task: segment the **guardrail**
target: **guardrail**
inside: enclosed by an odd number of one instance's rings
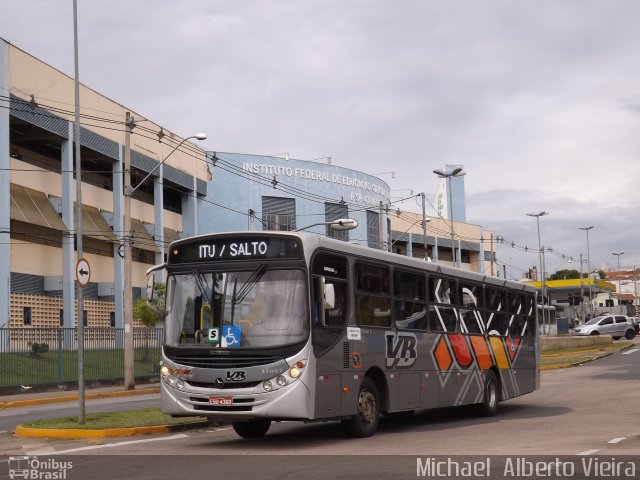
[[[0,388],[42,385],[61,385],[77,383],[78,375],[77,328],[0,328]],[[124,375],[124,328],[106,328],[84,327],[84,379],[88,382],[123,379]],[[135,377],[139,379],[147,379],[158,375],[158,365],[165,330],[161,328],[134,328]]]

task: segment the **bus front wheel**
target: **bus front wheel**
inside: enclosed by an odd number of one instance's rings
[[[234,430],[240,437],[247,438],[257,438],[265,436],[270,427],[271,421],[269,420],[259,419],[261,420],[254,420],[247,422],[233,422],[232,425]]]
[[[342,422],[348,434],[354,437],[362,438],[372,436],[377,430],[380,418],[380,407],[378,390],[376,385],[371,378],[365,377],[360,387],[357,402],[357,412],[349,419]]]

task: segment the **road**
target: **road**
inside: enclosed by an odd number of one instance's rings
[[[122,461],[146,466],[160,478],[178,464],[183,474],[213,461],[216,467],[231,471],[240,467],[257,472],[266,472],[275,467],[273,478],[279,478],[276,465],[294,465],[329,475],[327,467],[348,469],[352,462],[344,455],[386,455],[384,465],[396,465],[404,471],[410,463],[412,475],[416,474],[416,458],[434,455],[477,455],[483,457],[491,455],[639,455],[640,448],[640,348],[633,348],[584,365],[567,369],[543,372],[541,389],[531,394],[502,403],[499,414],[493,418],[477,418],[465,409],[452,409],[421,411],[408,418],[385,417],[381,422],[379,432],[371,438],[353,439],[346,437],[336,423],[303,424],[299,423],[275,423],[265,438],[253,440],[240,440],[230,428],[196,430],[180,433],[131,439],[112,439],[99,442],[52,440],[18,439],[7,433],[0,435],[0,450],[14,455],[41,454],[71,455],[81,464],[103,465],[108,459],[99,460],[100,455],[136,455]],[[195,462],[185,455],[206,455]],[[386,470],[380,467],[372,469],[370,473],[379,473]],[[157,455],[146,463],[142,455]],[[91,455],[83,461],[76,455]],[[325,462],[321,456],[333,456]]]

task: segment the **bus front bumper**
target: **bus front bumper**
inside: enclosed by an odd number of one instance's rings
[[[309,388],[299,379],[289,385],[270,392],[265,392],[261,385],[250,388],[228,389],[216,390],[185,387],[182,391],[161,380],[161,407],[163,412],[177,416],[205,416],[212,419],[227,420],[262,418],[267,418],[283,420],[297,420],[310,419],[311,405],[311,398]]]

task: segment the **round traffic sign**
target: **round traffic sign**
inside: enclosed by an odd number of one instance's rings
[[[88,285],[90,280],[91,272],[90,266],[87,260],[83,258],[78,260],[76,267],[76,279],[80,287],[83,288]]]

